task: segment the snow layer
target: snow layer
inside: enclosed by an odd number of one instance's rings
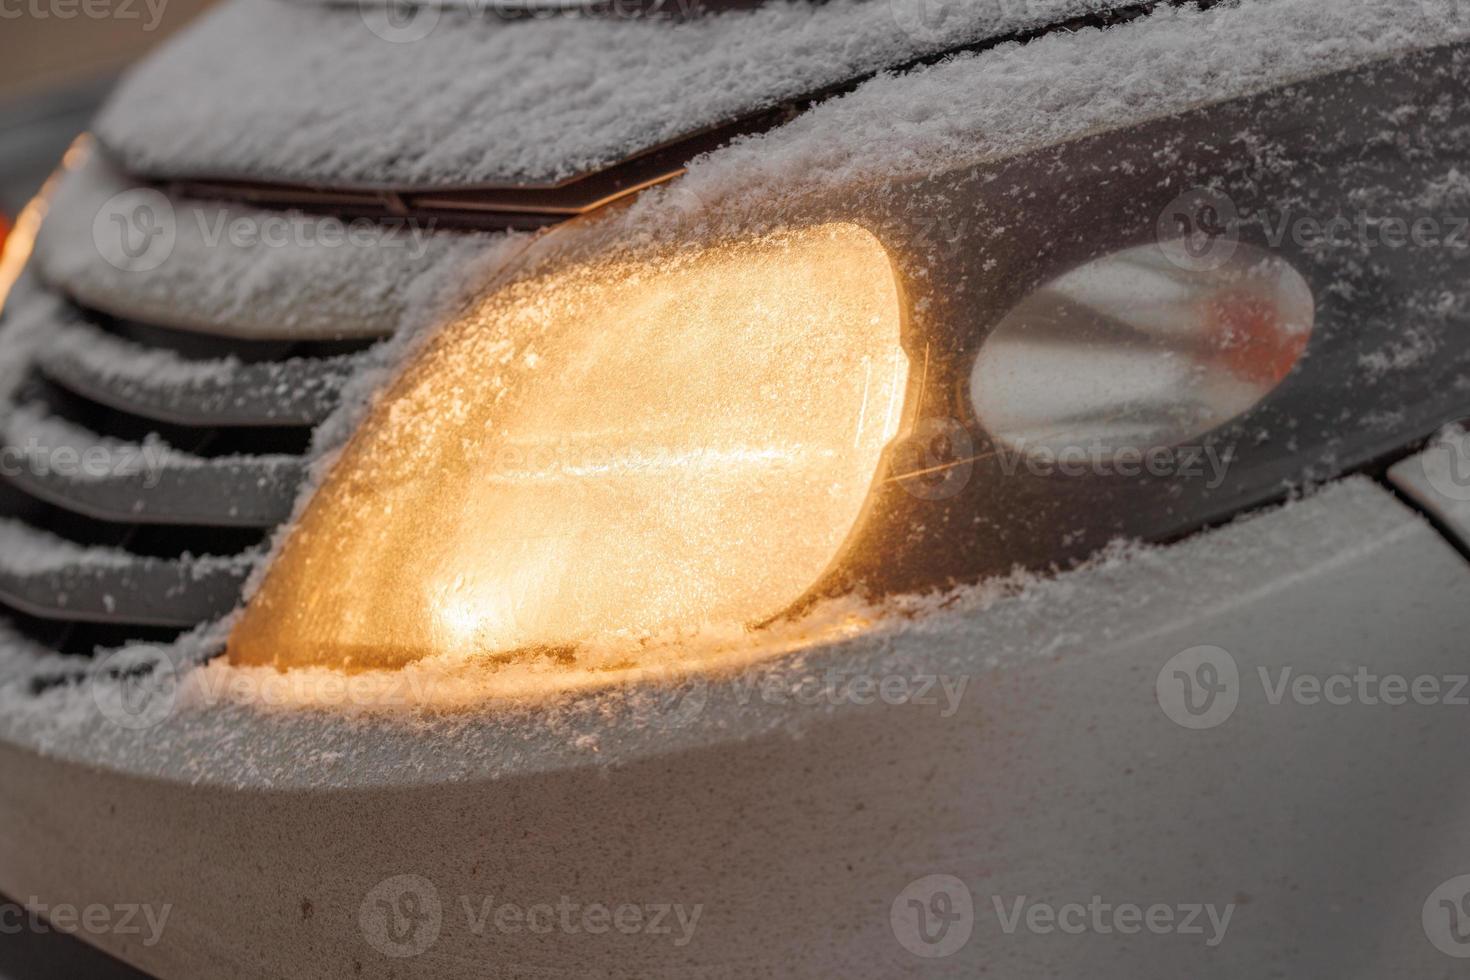
[[[758,196],[764,209],[800,195],[957,166],[1251,91],[1400,51],[1470,35],[1470,23],[1456,7],[1403,6],[1390,0],[1257,0],[1209,12],[1169,10],[1122,29],[1052,36],[1036,43],[953,59],[930,69],[875,79],[847,97],[823,105],[781,130],[738,143],[699,160],[677,187],[649,195],[633,209],[632,217],[651,223],[692,200],[710,208]],[[960,611],[911,624],[896,615],[870,637],[846,642],[877,655],[891,643],[960,658],[978,656],[979,640],[994,628],[993,593],[982,590],[952,599]],[[335,419],[318,432],[316,467],[325,468],[386,374],[412,349],[418,337],[407,330],[353,384],[353,396]],[[1173,566],[1174,549],[1144,552],[1155,565],[1120,576],[1109,601],[1134,601],[1152,604],[1171,601],[1163,582],[1195,579],[1190,565]],[[412,309],[426,309],[429,296],[447,297],[475,276],[427,276],[415,280]],[[1071,575],[1054,584],[1040,583],[1009,603],[1064,603]],[[1017,656],[1052,648],[1065,636],[1054,623],[1041,630],[1033,621]],[[1305,560],[1322,553],[1309,533],[1297,540],[1273,543]],[[212,315],[237,316],[235,298],[224,288]],[[220,17],[239,19],[262,0],[241,0]],[[795,13],[790,7],[770,7],[783,17],[814,17],[821,9],[844,10],[848,4]],[[1235,570],[1246,583],[1259,556],[1248,551]],[[340,289],[352,280],[347,269],[332,268],[326,282]],[[373,137],[400,147],[399,126]],[[159,289],[210,288],[190,278]],[[481,249],[480,258],[492,261],[503,244]],[[1105,563],[1137,566],[1139,556]],[[436,153],[433,140],[414,141]],[[281,279],[276,286],[284,292],[293,280]],[[475,25],[467,37],[492,28]]]
[[[454,275],[519,238],[502,234],[446,234],[427,224],[377,227],[365,222],[346,235],[339,220],[197,202],[136,188],[96,154],[62,180],[37,243],[34,262],[43,279],[83,303],[109,313],[153,324],[251,338],[311,339],[385,336],[421,312],[410,297],[424,278]],[[111,218],[135,216],[140,208],[167,233],[136,258],[122,251]]]
[[[48,354],[80,364],[94,378],[120,381],[150,390],[164,390],[215,385],[228,385],[241,368],[241,361],[233,356],[215,359],[187,359],[167,349],[144,346],[62,318],[46,345]]]
[[[53,535],[39,531],[18,521],[0,518],[0,570],[18,574],[28,574],[83,566],[113,568],[127,567],[134,559],[117,549],[99,547],[85,548]]]
[[[1004,35],[1091,11],[1134,5],[1138,0],[970,0],[937,4],[931,0],[836,0],[822,5],[796,0],[684,22],[576,17],[522,20],[444,12],[426,38],[396,43],[374,34],[358,6],[325,7],[260,0],[234,0],[131,74],[98,122],[98,135],[130,170],[151,175],[239,177],[290,181],[429,186],[560,180],[757,109],[957,44]]]
[[[0,330],[0,411],[11,403],[14,395],[30,371],[33,355],[38,345],[63,315],[63,304],[54,296],[41,290],[32,274],[26,273],[18,280],[5,305],[3,326]]]
[[[155,434],[151,434],[140,444],[100,436],[68,421],[48,413],[44,407],[33,404],[23,404],[5,413],[0,419],[0,437],[8,447],[36,457],[42,463],[60,449],[66,449],[84,459],[88,453],[101,453],[101,462],[97,467],[79,466],[70,475],[75,480],[103,480],[136,475],[150,468],[177,470],[193,469],[207,465],[207,461],[199,457],[172,449]]]
[[[741,141],[696,160],[683,179],[640,202],[654,211],[670,196],[717,211],[759,198],[762,210],[780,210],[775,195],[790,200],[945,172],[1254,93],[1398,54],[1470,39],[1470,3],[1407,3],[1395,0],[1246,0],[1202,11],[1190,7],[1161,9],[1143,20],[1114,29],[1053,33],[1026,45],[1012,44],[979,54],[957,56],[931,68],[876,78],[844,97],[821,104],[781,129]],[[1442,189],[1447,196],[1460,188],[1457,176]]]
[[[163,472],[206,468],[227,469],[232,466],[247,464],[263,478],[276,468],[289,470],[299,461],[290,455],[227,455],[205,458],[172,448],[156,434],[150,434],[139,444],[102,436],[49,413],[42,406],[26,404],[13,409],[0,418],[0,438],[9,446],[44,460],[64,448],[85,459],[91,454],[102,454],[96,467],[81,466],[67,471],[74,480],[110,480],[145,473],[155,476]]]
[[[91,668],[86,683],[56,684],[37,696],[17,680],[0,687],[0,735],[60,756],[188,783],[270,788],[396,786],[591,765],[616,766],[622,761],[785,729],[798,738],[803,728],[863,707],[838,700],[796,713],[751,691],[796,691],[839,677],[944,677],[988,685],[988,677],[1038,661],[1095,656],[1275,591],[1284,582],[1367,560],[1395,542],[1437,546],[1431,529],[1369,480],[1354,477],[1300,501],[1167,548],[1122,547],[1079,569],[1053,579],[1020,579],[892,605],[874,628],[847,638],[707,676],[667,673],[660,682],[530,699],[498,697],[495,673],[456,675],[423,667],[393,674],[341,675],[232,668],[218,662],[196,669],[157,647],[138,647]],[[147,663],[156,667],[147,677],[119,676],[119,670]],[[111,706],[125,700],[138,707],[136,716],[120,719]],[[420,691],[451,695],[437,708],[425,705]]]
[[[350,354],[319,358],[294,358],[246,363],[233,356],[200,360],[181,357],[172,351],[127,341],[81,320],[62,318],[35,354],[44,373],[92,388],[104,387],[110,396],[132,403],[171,408],[182,403],[208,411],[215,407],[227,411],[250,405],[249,415],[263,417],[316,417],[316,406],[333,402],[341,388],[364,364],[360,356]]]

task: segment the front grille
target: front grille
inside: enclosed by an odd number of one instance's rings
[[[361,221],[347,229],[339,218],[162,194],[117,169],[100,150],[83,140],[67,156],[44,201],[45,219],[25,274],[5,304],[0,330],[0,676],[18,664],[26,676],[44,652],[87,654],[140,641],[164,642],[216,621],[239,605],[243,586],[295,505],[318,447],[312,441],[351,383],[375,379],[389,358],[375,346],[392,334],[424,328],[468,286],[494,273],[526,240],[513,235]],[[116,238],[117,228],[158,227],[170,228],[165,254],[156,262],[137,262],[132,240]],[[191,655],[211,652],[192,642],[180,648]]]
[[[289,342],[240,340],[200,329],[182,330],[124,320],[82,306],[60,288],[40,286],[32,277],[4,329],[31,335],[21,378],[0,421],[6,463],[0,497],[0,605],[13,626],[56,651],[84,653],[134,640],[163,640],[229,612],[239,601],[242,586],[272,531],[288,518],[304,474],[311,429],[332,411],[372,340]]]

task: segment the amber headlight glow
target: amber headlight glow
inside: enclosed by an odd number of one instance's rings
[[[554,232],[474,308],[438,332],[365,422],[293,532],[235,630],[229,650],[235,664],[357,668],[502,660],[486,687],[552,691],[688,666],[726,666],[902,619],[918,606],[895,598],[939,594],[943,609],[961,601],[950,590],[1023,570],[1048,575],[1093,557],[1118,539],[1169,543],[1345,473],[1370,472],[1466,413],[1470,309],[1464,301],[1466,249],[1439,238],[1392,236],[1388,221],[1450,233],[1465,212],[1463,133],[1470,124],[1470,58],[1462,45],[1315,78],[1007,156],[986,136],[950,169],[863,178],[863,168],[781,188],[753,186],[683,209],[661,198]],[[1367,203],[1358,223],[1342,217],[1354,195]]]
[[[650,260],[593,261],[511,283],[442,330],[364,424],[308,508],[231,637],[229,655],[236,664],[384,669],[435,655],[458,659],[565,656],[574,649],[624,650],[697,631],[743,630],[795,604],[838,556],[864,509],[886,448],[898,433],[909,364],[900,346],[901,301],[889,257],[876,238],[854,224],[834,223]]]

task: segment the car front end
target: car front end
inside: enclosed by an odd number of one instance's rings
[[[132,73],[12,234],[0,358],[5,487],[0,488],[0,890],[35,907],[124,909],[82,937],[155,976],[880,976],[1450,975],[1470,947],[1462,739],[1470,542],[1464,418],[1470,417],[1469,21],[1457,5],[1244,0],[1234,3],[718,3],[696,11],[350,7],[236,0]]]

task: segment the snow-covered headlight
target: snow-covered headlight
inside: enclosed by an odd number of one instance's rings
[[[853,224],[831,223],[633,260],[593,258],[507,283],[439,333],[365,423],[302,518],[231,639],[235,663],[387,668],[433,655],[467,658],[634,644],[691,629],[738,629],[782,613],[802,596],[838,556],[866,502],[885,449],[898,433],[909,362],[900,345],[901,302],[889,256],[874,235]]]
[[[471,313],[444,329],[369,418],[294,531],[230,640],[235,663],[388,667],[431,655],[559,662],[601,647],[606,669],[632,663],[660,638],[745,629],[838,595],[880,599],[1085,561],[1118,539],[1168,541],[1286,497],[1306,485],[1377,466],[1470,411],[1469,181],[1463,176],[1470,49],[1450,46],[1202,103],[1015,146],[983,134],[878,170],[846,165],[783,185],[701,184],[586,224],[491,292]]]

